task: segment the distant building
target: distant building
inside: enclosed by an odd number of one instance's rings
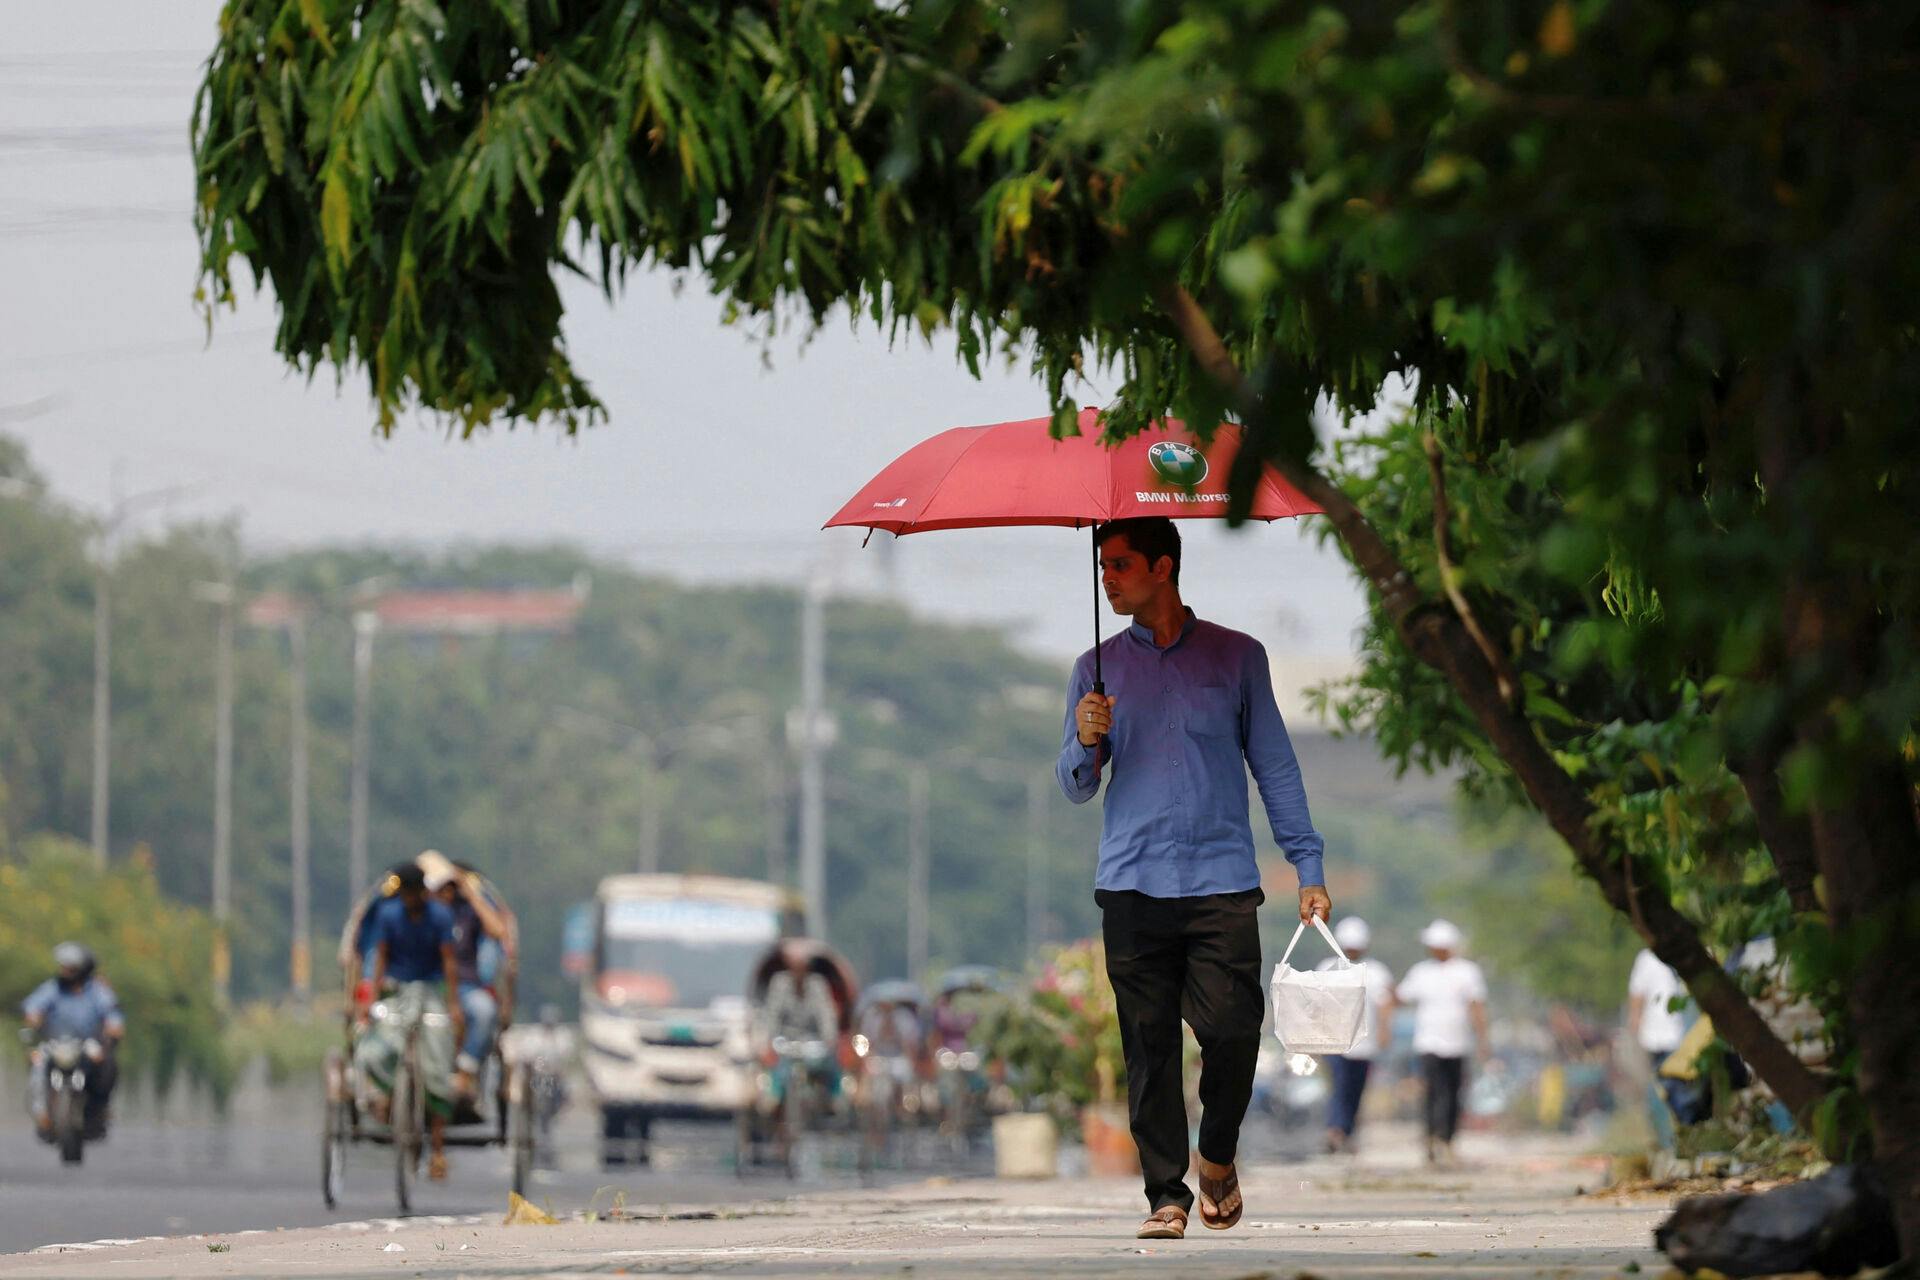
[[[584,573],[565,589],[509,588],[505,589],[427,588],[386,591],[357,602],[354,611],[372,614],[382,635],[404,637],[414,649],[451,651],[467,639],[506,638],[516,652],[532,651],[554,637],[572,634],[590,594],[590,581]],[[255,626],[284,626],[304,609],[302,602],[282,592],[264,592],[249,602],[248,619]]]
[[[382,633],[405,637],[413,648],[455,651],[464,640],[501,638],[516,654],[534,651],[555,637],[572,634],[590,593],[585,575],[567,589],[421,589],[384,592],[368,603]]]

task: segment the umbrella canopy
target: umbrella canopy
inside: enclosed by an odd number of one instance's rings
[[[948,430],[920,443],[889,464],[828,521],[825,527],[854,526],[885,530],[898,535],[947,529],[1026,525],[1083,527],[1131,517],[1222,518],[1228,513],[1227,481],[1242,438],[1237,424],[1221,424],[1204,447],[1180,421],[1168,419],[1110,448],[1099,439],[1098,409],[1080,411],[1080,436],[1057,440],[1050,435],[1050,417]],[[1319,508],[1270,468],[1264,468],[1252,501],[1250,517],[1268,521],[1319,512]]]
[[[1094,693],[1105,693],[1100,674],[1097,525],[1131,517],[1224,518],[1229,511],[1228,478],[1242,441],[1240,426],[1223,422],[1205,445],[1178,419],[1165,419],[1111,448],[1099,438],[1099,409],[1081,410],[1078,437],[1055,439],[1049,417],[946,430],[905,452],[866,484],[823,527],[857,526],[901,535],[947,529],[1032,525],[1094,528]],[[1264,467],[1252,498],[1249,518],[1269,521],[1321,511],[1270,467]]]

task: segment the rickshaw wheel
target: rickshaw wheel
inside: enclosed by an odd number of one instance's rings
[[[425,1109],[424,1088],[418,1062],[418,1030],[409,1035],[406,1049],[396,1070],[390,1107],[392,1143],[396,1158],[396,1192],[401,1213],[409,1213],[421,1150]]]
[[[534,1160],[536,1135],[533,1090],[524,1067],[516,1070],[518,1089],[513,1091],[503,1091],[500,1101],[503,1134],[510,1133],[512,1160],[512,1189],[515,1194],[525,1196],[529,1187]],[[508,1098],[517,1094],[517,1098],[511,1103],[512,1125],[507,1124],[509,1109]]]

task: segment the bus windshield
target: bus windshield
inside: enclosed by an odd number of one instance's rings
[[[753,967],[779,935],[778,916],[774,908],[681,899],[661,900],[617,900],[606,904],[601,940],[600,973],[621,975],[636,1002],[663,1008],[697,1009],[711,1006],[716,999],[745,998]]]

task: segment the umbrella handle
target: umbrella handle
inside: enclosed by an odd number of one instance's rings
[[[1093,563],[1093,625],[1095,641],[1093,652],[1095,669],[1092,692],[1104,696],[1105,690],[1101,667],[1100,581],[1099,546],[1099,522],[1093,522],[1090,526]]]

